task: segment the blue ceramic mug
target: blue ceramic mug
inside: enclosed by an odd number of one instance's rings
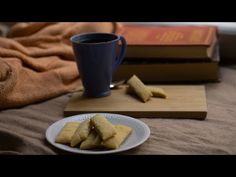
[[[107,96],[111,94],[110,85],[112,81],[112,77],[113,73],[118,67],[121,63],[125,55],[126,49],[126,41],[124,37],[119,35],[116,35],[112,33],[83,33],[85,34],[76,35],[71,37],[72,46],[74,51],[76,61],[81,78],[84,89],[84,95],[90,97],[100,97]],[[118,55],[118,42],[121,41],[121,49]]]

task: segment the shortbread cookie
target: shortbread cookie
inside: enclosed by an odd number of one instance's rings
[[[66,123],[57,136],[55,142],[57,143],[66,144],[70,144],[71,140],[72,140],[72,136],[73,136],[76,130],[79,126],[80,123],[78,122],[69,122],[67,123]]]
[[[127,86],[126,89],[126,93],[129,94],[135,94],[134,90],[129,86]]]
[[[153,93],[151,94],[155,97],[167,98],[167,95],[163,89],[159,87],[154,87],[148,86],[148,89]]]
[[[127,82],[127,83],[130,87],[140,98],[143,102],[147,102],[150,98],[152,95],[151,91],[148,89],[147,88],[139,78],[135,75],[133,75]]]
[[[73,136],[70,145],[73,147],[77,145],[81,142],[87,138],[90,132],[91,128],[90,120],[86,120],[82,122],[81,122],[79,126],[76,130],[76,131]]]
[[[101,136],[102,140],[105,140],[115,135],[116,133],[116,129],[115,131],[114,125],[111,124],[105,117],[100,114],[95,115],[92,119],[91,117],[91,122],[98,134]]]
[[[93,149],[101,147],[101,141],[102,141],[100,136],[99,135],[95,130],[91,130],[91,131],[88,137],[81,143],[80,148],[81,149],[85,150],[86,149]]]
[[[124,125],[115,125],[115,128],[117,132],[116,135],[102,142],[101,145],[107,148],[112,149],[116,149],[120,147],[120,146],[130,134],[132,132],[132,128],[129,127]]]

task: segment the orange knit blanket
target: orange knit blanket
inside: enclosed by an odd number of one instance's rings
[[[64,22],[58,23],[48,23],[38,22],[36,23],[18,23],[11,28],[8,34],[7,38],[0,37],[0,109],[13,108],[23,106],[55,97],[72,91],[78,87],[81,83],[79,77],[79,73],[76,64],[74,60],[74,56],[70,41],[70,37],[75,34],[78,34],[84,32],[115,32],[115,23],[98,22],[94,23],[79,22],[75,23]]]

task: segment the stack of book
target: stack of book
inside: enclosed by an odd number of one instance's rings
[[[120,28],[116,33],[124,36],[127,41],[127,49],[125,58],[122,63],[113,76],[113,80],[118,80],[127,79],[134,74],[138,75],[140,79],[146,82],[174,82],[219,81],[219,64],[220,58],[217,28],[213,26],[178,26],[160,27],[154,26],[132,25],[125,25],[120,27]]]

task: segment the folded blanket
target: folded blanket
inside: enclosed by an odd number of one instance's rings
[[[98,23],[87,23],[83,22],[77,23],[48,23],[39,22],[37,23],[18,23],[12,27],[7,35],[7,38],[0,37],[0,109],[18,107],[41,101],[61,95],[72,91],[78,87],[81,83],[79,77],[79,73],[74,58],[73,50],[71,46],[70,37],[75,34],[86,32],[115,32],[115,23],[102,22]]]

